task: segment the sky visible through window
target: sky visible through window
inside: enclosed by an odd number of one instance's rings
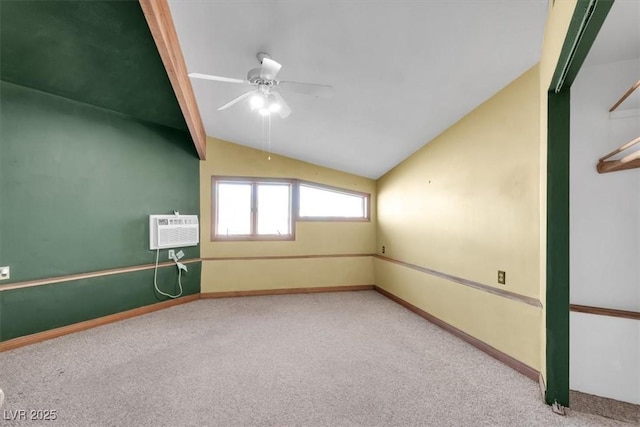
[[[217,234],[222,235],[249,235],[251,231],[251,192],[252,188],[251,184],[245,183],[219,183],[217,187],[217,219],[218,225],[217,230]]]
[[[290,234],[290,214],[291,210],[290,205],[290,184],[258,184],[258,195],[257,202],[258,214],[257,233],[261,235],[286,235]]]
[[[217,187],[217,234],[229,236],[248,235],[252,234],[285,236],[291,234],[291,185],[287,183],[256,183],[257,195],[256,203],[257,213],[256,230],[252,230],[252,183],[238,183],[220,182]]]
[[[299,213],[301,217],[334,217],[357,218],[366,218],[365,203],[365,197],[360,195],[353,195],[305,185],[300,185],[300,211]]]

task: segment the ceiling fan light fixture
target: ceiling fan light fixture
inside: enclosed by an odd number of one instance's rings
[[[269,111],[273,113],[278,113],[281,109],[281,105],[278,103],[273,103],[269,105]]]
[[[257,55],[260,67],[249,70],[246,79],[233,78],[197,73],[188,73],[189,78],[210,80],[238,84],[249,85],[253,89],[235,98],[218,108],[218,110],[225,110],[230,107],[248,99],[252,111],[258,110],[262,116],[268,116],[272,113],[276,113],[283,119],[288,117],[292,111],[290,107],[280,93],[279,88],[317,97],[328,98],[332,96],[332,87],[318,84],[275,80],[282,66],[267,54],[261,51]]]
[[[282,106],[278,101],[275,95],[271,93],[271,94],[268,95],[267,99],[267,103],[266,107],[269,111],[273,113],[277,113],[281,110]]]
[[[261,109],[265,106],[265,101],[264,97],[260,94],[254,94],[250,99],[250,104],[252,109]]]
[[[277,113],[281,110],[282,106],[277,102],[273,102],[268,106],[268,110],[273,113]]]

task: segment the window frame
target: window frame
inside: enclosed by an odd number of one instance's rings
[[[211,199],[211,226],[210,237],[211,241],[224,241],[228,242],[239,241],[296,241],[296,222],[371,222],[371,194],[354,190],[319,183],[305,180],[284,178],[233,176],[226,176],[212,175],[211,180],[211,187],[210,191]],[[218,183],[251,184],[251,220],[250,229],[253,233],[246,235],[234,235],[230,236],[217,234],[218,200],[218,194],[217,187]],[[257,203],[257,188],[260,183],[288,184],[290,189],[289,214],[290,233],[282,236],[274,235],[260,235],[256,233],[258,220]],[[365,217],[319,216],[300,216],[300,189],[301,185],[342,194],[360,197],[364,198]]]
[[[370,222],[371,214],[371,195],[368,193],[352,190],[342,188],[303,180],[296,180],[296,191],[297,195],[296,199],[295,212],[296,221],[309,222]],[[301,185],[346,195],[362,197],[364,201],[365,217],[360,217],[326,216],[300,216],[300,199],[299,194]]]
[[[296,205],[295,201],[296,193],[296,185],[295,180],[278,178],[244,177],[230,176],[212,176],[211,181],[211,241],[291,241],[295,240],[295,219],[294,210]],[[242,235],[230,235],[217,234],[218,222],[217,224],[218,212],[218,193],[217,189],[219,183],[251,184],[251,197],[250,234]],[[257,234],[258,220],[259,213],[257,209],[257,196],[259,184],[286,184],[289,188],[289,234],[284,235],[266,234]]]

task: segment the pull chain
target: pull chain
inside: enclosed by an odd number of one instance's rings
[[[262,126],[261,143],[262,141],[263,152],[266,152],[266,145],[265,143],[267,138],[266,137],[265,118],[265,116],[261,116],[262,122]]]
[[[269,113],[268,118],[268,160],[271,160],[271,120],[271,116]]]
[[[264,150],[265,141],[266,141],[267,147],[267,156],[268,160],[271,160],[271,115],[270,114],[266,115],[262,115],[262,130],[263,152]],[[265,133],[265,122],[268,115],[268,121],[266,131],[266,136]]]

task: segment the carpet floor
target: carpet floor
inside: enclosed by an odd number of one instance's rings
[[[571,408],[577,411],[587,413],[599,415],[606,417],[628,422],[634,425],[640,425],[640,405],[615,400],[607,398],[584,393],[572,390],[570,393],[570,398]]]
[[[0,425],[95,426],[432,426],[623,426],[627,424],[593,415],[569,411],[566,417],[556,415],[541,401],[538,384],[374,291],[201,300],[0,354],[0,385],[7,397],[0,414]],[[42,415],[30,410],[56,410],[56,421],[11,420],[19,410],[27,410],[26,417]]]

